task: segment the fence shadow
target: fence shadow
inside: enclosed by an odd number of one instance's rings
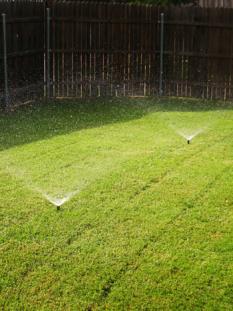
[[[56,101],[46,104],[38,103],[38,105],[32,104],[32,106],[23,106],[13,113],[8,115],[4,114],[0,115],[0,151],[17,146],[54,137],[60,135],[68,134],[72,132],[90,128],[100,127],[105,125],[139,119],[148,114],[156,112],[183,111],[198,111],[221,110],[233,109],[233,104],[229,102],[211,101],[194,99],[170,98],[152,98],[122,98],[90,99],[71,101]]]

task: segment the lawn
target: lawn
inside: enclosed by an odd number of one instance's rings
[[[171,99],[136,98],[131,99],[101,99],[72,102],[59,102],[23,107],[10,115],[0,117],[0,309],[5,310],[233,310],[233,103],[187,99]],[[71,198],[59,211],[45,198],[49,195],[54,198],[61,198],[72,192]],[[187,131],[188,135],[202,130],[189,145],[179,133]]]

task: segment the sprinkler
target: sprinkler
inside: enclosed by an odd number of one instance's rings
[[[199,134],[203,132],[203,129],[200,129],[195,132],[191,134],[189,134],[191,133],[187,134],[185,132],[177,130],[176,132],[181,136],[187,141],[187,144],[191,144],[191,142],[193,139],[194,138]]]
[[[68,201],[75,195],[80,191],[79,188],[77,191],[71,192],[67,194],[63,197],[59,196],[60,197],[53,197],[46,193],[39,190],[36,191],[38,191],[51,203],[55,206],[57,211],[60,211],[62,206]]]

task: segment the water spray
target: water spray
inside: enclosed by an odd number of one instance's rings
[[[44,190],[33,183],[31,179],[27,177],[27,182],[25,181],[25,177],[26,175],[24,171],[18,168],[14,169],[8,164],[4,168],[5,171],[12,176],[16,177],[22,181],[25,186],[26,187],[31,190],[35,192],[40,193],[40,195],[48,201],[55,207],[57,211],[60,211],[62,206],[70,200],[76,195],[80,192],[83,187],[79,187],[79,188],[73,191],[66,193],[63,192],[65,191],[59,191],[60,193],[55,196]],[[9,162],[9,158],[8,156],[8,160]]]
[[[63,197],[56,197],[58,198],[53,197],[48,194],[41,191],[40,191],[43,196],[44,197],[51,203],[55,206],[57,211],[60,211],[62,206],[74,196],[81,191],[79,189],[75,191],[67,194]]]
[[[204,129],[199,129],[197,130],[193,133],[190,135],[189,135],[186,133],[180,130],[176,130],[177,133],[181,136],[186,139],[187,143],[187,144],[191,144],[192,139],[196,137],[198,135],[204,131]]]

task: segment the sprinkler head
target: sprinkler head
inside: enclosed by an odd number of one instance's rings
[[[188,138],[187,143],[188,144],[190,144],[190,140]]]
[[[60,205],[57,205],[57,211],[60,211],[61,207]]]

